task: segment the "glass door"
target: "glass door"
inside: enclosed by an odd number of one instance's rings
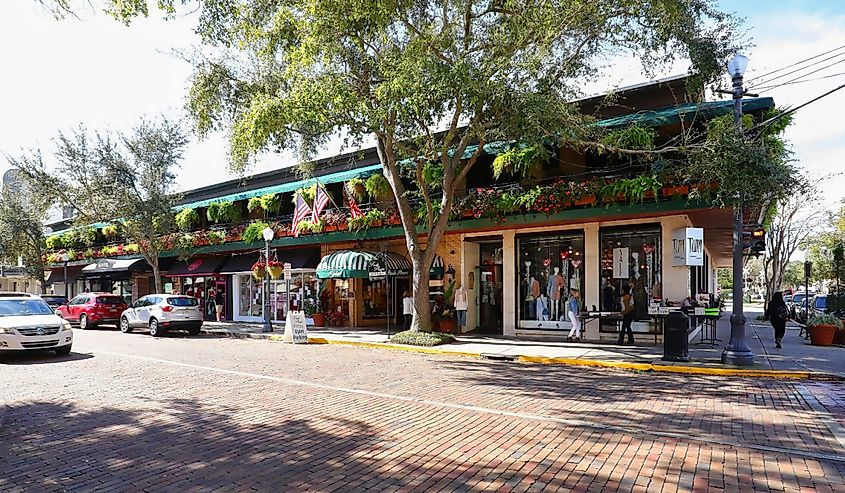
[[[503,288],[502,243],[480,244],[479,287],[479,332],[493,334],[501,334],[503,325],[503,309],[502,298]]]

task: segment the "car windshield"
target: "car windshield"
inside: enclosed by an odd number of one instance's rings
[[[806,295],[802,294],[795,294],[792,299],[793,303],[801,303],[801,301],[803,301]]]
[[[815,308],[820,309],[822,309],[826,307],[826,297],[819,297],[821,298],[816,298],[815,303]]]
[[[101,304],[110,305],[115,305],[124,304],[124,300],[120,297],[116,296],[98,296],[97,299],[97,303]]]
[[[195,298],[189,297],[173,297],[167,299],[167,304],[173,306],[183,306],[181,307],[190,306],[197,306],[198,302]]]
[[[43,301],[39,299],[16,300],[8,299],[0,299],[0,317],[13,316],[44,315],[53,314],[52,309]]]

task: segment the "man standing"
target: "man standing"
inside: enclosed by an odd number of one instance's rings
[[[224,321],[224,307],[225,299],[222,290],[218,289],[215,290],[214,302],[215,300],[216,320],[218,322]]]

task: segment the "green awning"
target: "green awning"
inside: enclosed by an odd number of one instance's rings
[[[691,103],[623,115],[598,121],[594,125],[601,127],[621,127],[633,124],[637,124],[648,127],[653,127],[677,123],[681,120],[690,121],[699,118],[710,119],[733,111],[733,100],[728,100],[711,102]],[[747,113],[774,107],[774,99],[769,97],[751,98],[743,99],[743,111]]]
[[[342,182],[355,178],[364,178],[368,177],[375,172],[379,172],[383,168],[378,164],[338,172],[313,178],[255,189],[226,195],[209,199],[183,204],[176,206],[177,210],[192,208],[206,207],[210,204],[216,202],[233,202],[243,200],[268,194],[276,194],[288,192],[292,192],[300,188],[308,187],[318,182],[322,184],[326,184]]]
[[[394,252],[379,253],[366,251],[345,250],[331,253],[323,257],[317,267],[316,272],[317,277],[321,279],[340,278],[377,278],[387,276],[409,276],[412,271],[412,265],[406,257]]]

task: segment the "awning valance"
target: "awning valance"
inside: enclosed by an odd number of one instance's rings
[[[81,269],[82,276],[87,276],[99,274],[107,274],[119,272],[136,272],[151,271],[150,267],[144,259],[99,259]]]
[[[343,250],[324,256],[317,267],[317,277],[322,279],[337,278],[375,278],[388,276],[408,276],[412,271],[411,263],[406,257],[394,252],[379,253],[366,251]]]
[[[166,272],[169,277],[184,277],[207,276],[213,276],[220,272],[220,268],[227,257],[217,256],[209,256],[205,257],[196,257],[177,263]]]
[[[46,284],[63,283],[65,282],[65,271],[64,267],[53,267],[50,271],[46,280]],[[82,268],[85,266],[79,265],[67,267],[67,276],[68,282],[75,282],[82,274]]]
[[[442,277],[445,271],[445,267],[443,259],[439,255],[435,255],[430,271],[430,275],[437,277]]]

